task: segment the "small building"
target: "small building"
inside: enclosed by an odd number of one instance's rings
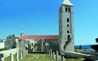
[[[4,45],[4,41],[5,43],[4,39],[0,39],[0,49],[4,48],[5,46]]]
[[[29,42],[25,44],[26,48],[27,46],[29,50],[30,53],[30,51],[33,52],[48,52],[50,48],[51,49],[55,52],[56,50],[60,50],[57,48],[59,48],[58,43],[58,35],[23,35],[20,37],[21,41],[27,41]]]
[[[9,49],[14,48],[16,48],[16,42],[18,42],[19,38],[14,35],[10,35],[6,37],[5,44],[5,48]]]
[[[30,52],[48,52],[51,48],[55,53],[57,49],[58,50],[59,50],[58,39],[58,35],[23,35],[23,34],[22,32],[20,37],[16,37],[15,35],[11,35],[7,37],[5,43],[5,47],[8,49],[16,48],[17,46],[17,41],[19,45],[18,44],[20,51],[25,50],[27,49],[29,53]]]

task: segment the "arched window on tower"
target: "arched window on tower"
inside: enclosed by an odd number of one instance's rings
[[[67,22],[69,22],[69,18],[67,18]]]
[[[66,32],[69,33],[69,30]]]
[[[71,12],[71,10],[72,9],[68,8],[68,12]]]
[[[67,27],[69,27],[69,24],[67,24]]]
[[[67,37],[68,43],[71,42],[71,39],[69,34]]]
[[[65,8],[66,13],[67,12],[67,8]]]

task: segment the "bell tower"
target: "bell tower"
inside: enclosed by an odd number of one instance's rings
[[[74,23],[73,16],[73,4],[69,1],[71,0],[64,0],[60,8],[59,13],[59,36],[60,48],[60,52],[63,56],[64,52],[74,52],[74,28],[73,21]]]

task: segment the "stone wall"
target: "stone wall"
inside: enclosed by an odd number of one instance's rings
[[[10,56],[10,52],[11,53],[15,54],[18,50],[18,48],[14,48],[16,49],[4,50],[6,51],[0,51],[0,55],[1,54],[5,55],[3,56],[6,57]]]

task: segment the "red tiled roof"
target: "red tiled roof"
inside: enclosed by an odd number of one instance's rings
[[[37,40],[44,39],[53,39],[58,40],[58,35],[26,35],[19,38],[22,39],[33,39]]]

